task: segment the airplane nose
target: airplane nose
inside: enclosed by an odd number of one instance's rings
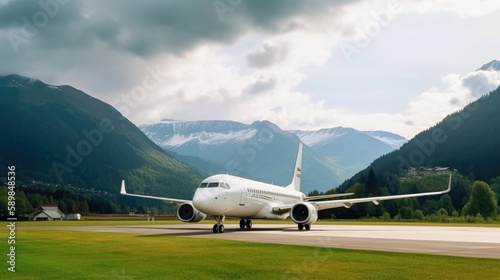
[[[196,209],[206,214],[210,214],[211,211],[212,213],[212,208],[213,200],[209,194],[206,189],[197,189],[193,197],[193,204]]]

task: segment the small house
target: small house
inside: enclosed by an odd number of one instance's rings
[[[64,214],[58,209],[58,205],[44,205],[40,207],[40,209],[31,214],[30,215],[30,220],[37,221],[59,221],[64,219]]]

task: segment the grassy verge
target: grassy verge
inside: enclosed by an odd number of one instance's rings
[[[102,233],[90,232],[18,230],[16,241],[16,273],[7,272],[7,265],[4,261],[0,273],[1,279],[251,279],[432,279],[492,279],[500,275],[500,260],[369,251],[254,243],[223,240],[164,236],[137,236],[130,234]],[[7,240],[7,230],[0,230],[1,240]],[[2,242],[2,253],[7,250],[7,242]]]
[[[148,221],[146,217],[140,220],[114,219],[110,219],[108,220],[103,218],[97,219],[77,221],[29,221],[17,222],[18,225],[23,226],[87,226],[110,225],[158,225],[181,224],[183,223],[176,219],[170,219],[150,221]],[[315,223],[315,225],[379,225],[402,226],[443,226],[447,227],[451,226],[462,227],[500,227],[500,223],[446,223],[436,222],[414,221],[388,221],[369,219],[361,219],[359,220],[320,220]],[[285,220],[253,220],[254,224],[281,224],[295,226],[294,222],[289,219]],[[235,224],[239,223],[239,219],[229,218],[225,220],[225,224]],[[204,224],[213,224],[216,222],[212,219],[208,218],[200,223]]]

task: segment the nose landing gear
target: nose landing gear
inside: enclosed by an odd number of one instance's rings
[[[215,219],[217,223],[213,226],[213,233],[223,233],[225,229],[223,224],[222,223],[224,222],[225,216],[221,215],[223,216],[214,216]]]

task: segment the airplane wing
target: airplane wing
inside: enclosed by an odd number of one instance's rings
[[[170,198],[161,197],[142,195],[134,194],[130,194],[126,192],[125,186],[125,182],[123,179],[122,181],[120,193],[120,194],[130,196],[144,198],[160,200],[167,203],[174,203],[179,204],[192,202],[190,200],[186,200]]]
[[[398,199],[416,197],[436,195],[448,193],[451,188],[451,175],[450,173],[448,188],[443,191],[431,192],[411,194],[397,195],[386,196],[372,197],[359,198],[349,199],[331,200],[314,202],[307,202],[316,206],[318,210],[322,210],[342,207],[349,208],[354,204],[358,203],[367,202],[373,202],[376,206],[381,202],[379,201]],[[273,212],[278,213],[282,213],[290,211],[295,204],[290,205],[281,205],[273,207]]]
[[[340,194],[336,194],[326,195],[312,196],[306,197],[305,196],[304,201],[317,200],[330,198],[346,196],[354,195],[354,193],[344,193]]]
[[[413,194],[395,195],[387,196],[371,197],[348,199],[335,200],[327,201],[321,201],[313,203],[317,206],[318,210],[321,210],[341,207],[350,208],[353,204],[365,202],[372,202],[376,205],[378,205],[380,201],[397,199],[417,197],[444,194],[449,192],[451,188],[451,174],[450,174],[448,187],[445,191],[430,192]]]

